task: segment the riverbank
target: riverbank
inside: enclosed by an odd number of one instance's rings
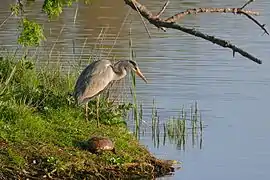
[[[16,179],[20,178],[39,179],[45,178],[60,179],[110,179],[151,178],[168,174],[173,171],[172,162],[156,159],[144,146],[140,145],[134,136],[128,131],[123,117],[131,108],[131,104],[114,104],[104,99],[101,100],[100,107],[101,127],[97,128],[95,118],[95,101],[90,102],[90,120],[88,123],[84,118],[84,108],[76,106],[70,93],[73,89],[74,83],[78,73],[73,73],[61,74],[61,67],[45,67],[38,71],[33,63],[25,59],[21,59],[15,63],[7,57],[0,59],[0,159],[0,179]],[[115,143],[116,154],[110,152],[106,152],[99,154],[93,154],[83,148],[85,143],[91,136],[100,136],[109,138]]]

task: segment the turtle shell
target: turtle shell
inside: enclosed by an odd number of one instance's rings
[[[114,143],[108,138],[102,137],[91,137],[88,142],[88,150],[93,153],[98,153],[104,151],[113,151],[111,152],[115,153]]]

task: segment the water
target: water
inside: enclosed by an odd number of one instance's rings
[[[189,180],[202,179],[256,179],[265,180],[270,178],[270,145],[267,140],[270,135],[270,123],[268,113],[270,78],[269,70],[270,64],[268,60],[269,54],[270,37],[262,34],[262,30],[244,16],[228,14],[204,14],[186,17],[180,24],[190,27],[194,27],[202,31],[228,40],[263,60],[263,65],[258,65],[239,55],[233,58],[230,50],[222,48],[213,44],[178,31],[170,30],[166,33],[159,31],[154,27],[147,24],[153,38],[149,39],[137,13],[132,11],[112,53],[116,58],[123,57],[127,58],[129,53],[128,47],[130,22],[132,20],[132,32],[133,48],[136,54],[136,60],[151,83],[147,84],[138,79],[137,86],[138,97],[145,109],[143,118],[147,125],[146,132],[140,136],[140,141],[148,147],[157,157],[182,161],[182,169],[175,172],[173,176],[162,178],[163,179],[185,179]],[[96,38],[102,28],[110,24],[110,28],[104,41],[103,51],[97,55],[106,56],[115,36],[119,29],[128,9],[121,0],[112,3],[103,1],[94,2],[92,7],[88,8],[80,6],[79,12],[76,22],[76,26],[73,25],[73,19],[76,6],[72,9],[68,9],[61,19],[51,23],[52,30],[47,42],[39,51],[45,54],[51,50],[44,47],[54,44],[50,41],[56,39],[63,24],[67,26],[55,47],[51,61],[58,61],[57,51],[62,52],[60,60],[68,65],[78,61],[85,38],[88,38],[82,57],[83,63],[87,63],[87,59],[92,52],[90,48],[97,42]],[[176,145],[167,142],[165,146],[161,143],[158,149],[152,141],[151,126],[151,108],[154,97],[159,111],[161,124],[167,121],[170,116],[176,115],[183,105],[188,108],[197,101],[204,122],[207,126],[203,133],[202,149],[197,144],[193,147],[190,142],[186,144],[185,150],[180,150]],[[172,1],[163,16],[166,17],[190,7],[221,7],[226,6],[239,7],[247,1],[238,1],[204,0],[202,1]],[[10,34],[16,33],[15,19],[11,19],[0,31],[0,44],[10,49],[15,47],[15,36],[11,38]],[[253,3],[247,7],[258,11],[263,14],[257,18],[262,24],[270,25],[269,15],[270,2],[262,0]],[[152,1],[141,1],[154,12],[158,12],[164,2]],[[7,7],[1,6],[1,23],[7,15]],[[37,5],[32,5],[32,15],[38,12]],[[76,56],[71,55],[75,48]],[[40,57],[40,64],[44,61]],[[39,14],[40,18],[45,18]]]

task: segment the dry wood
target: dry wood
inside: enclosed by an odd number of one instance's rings
[[[182,18],[187,15],[193,14],[204,13],[209,13],[207,12],[214,13],[229,13],[238,14],[242,14],[246,16],[250,19],[262,29],[263,29],[264,33],[269,35],[268,31],[264,28],[265,24],[261,24],[255,19],[250,15],[254,15],[258,16],[259,14],[259,12],[252,11],[248,10],[242,10],[244,6],[240,8],[201,8],[187,9],[186,11],[178,13],[171,17],[165,20],[167,22],[176,22],[178,19]],[[246,4],[247,6],[247,3]]]
[[[156,17],[160,17],[164,12],[169,3],[169,1],[167,1],[164,5],[160,11],[156,16]]]
[[[244,12],[240,12],[243,14],[253,21],[255,23],[262,29],[263,29],[265,34],[269,35],[268,31],[265,29],[265,24],[261,24],[255,19],[253,17],[247,13],[243,11]]]
[[[244,4],[240,9],[242,9],[246,7],[246,6],[256,0],[250,0]]]
[[[165,32],[166,28],[176,29],[192,35],[198,37],[202,38],[225,48],[229,48],[233,50],[233,56],[236,52],[249,59],[259,64],[263,63],[262,62],[261,60],[257,58],[245,51],[232,44],[228,41],[211,36],[194,29],[183,27],[176,23],[176,20],[188,14],[194,14],[208,12],[231,13],[238,14],[242,14],[246,16],[262,28],[266,34],[268,34],[267,30],[264,28],[264,24],[262,25],[251,16],[252,15],[259,15],[259,13],[257,12],[247,10],[243,10],[243,8],[247,6],[249,4],[255,0],[251,0],[246,3],[240,8],[203,8],[189,9],[183,12],[177,14],[169,18],[165,19],[160,18],[160,16],[164,11],[168,4],[168,2],[164,5],[160,12],[156,15],[154,15],[144,6],[135,0],[124,0],[126,4],[130,6],[133,9],[137,11],[152,24],[159,28],[162,28]]]
[[[188,9],[185,11],[179,13],[165,20],[168,22],[174,22],[183,17],[187,15],[193,14],[204,13],[226,13],[241,14],[246,13],[244,14],[257,15],[258,17],[259,13],[260,12],[256,12],[247,10],[243,10],[240,8],[196,8],[192,9]]]

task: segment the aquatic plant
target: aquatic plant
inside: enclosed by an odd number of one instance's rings
[[[178,116],[179,117],[172,117],[167,121],[165,127],[164,125],[164,130],[167,135],[168,135],[168,139],[176,144],[178,149],[185,149],[186,144],[188,140],[189,136],[191,136],[191,141],[193,148],[196,144],[196,140],[199,140],[199,148],[202,148],[203,132],[204,125],[200,114],[198,108],[197,102],[195,102],[195,104],[191,106],[190,110],[190,114],[188,117],[188,111],[186,111],[183,107]]]
[[[191,143],[194,148],[196,144],[199,144],[199,148],[202,148],[203,133],[204,125],[198,107],[197,102],[189,108],[191,110],[187,110],[182,107],[180,111],[178,116],[171,116],[165,121],[161,124],[158,110],[156,104],[155,100],[153,98],[152,109],[152,113],[151,117],[152,121],[151,125],[152,133],[152,140],[155,148],[159,148],[161,140],[162,138],[162,144],[165,145],[168,140],[173,144],[176,144],[178,149],[183,149],[184,151],[187,144],[190,136],[191,138]],[[199,141],[199,143],[196,142]]]

